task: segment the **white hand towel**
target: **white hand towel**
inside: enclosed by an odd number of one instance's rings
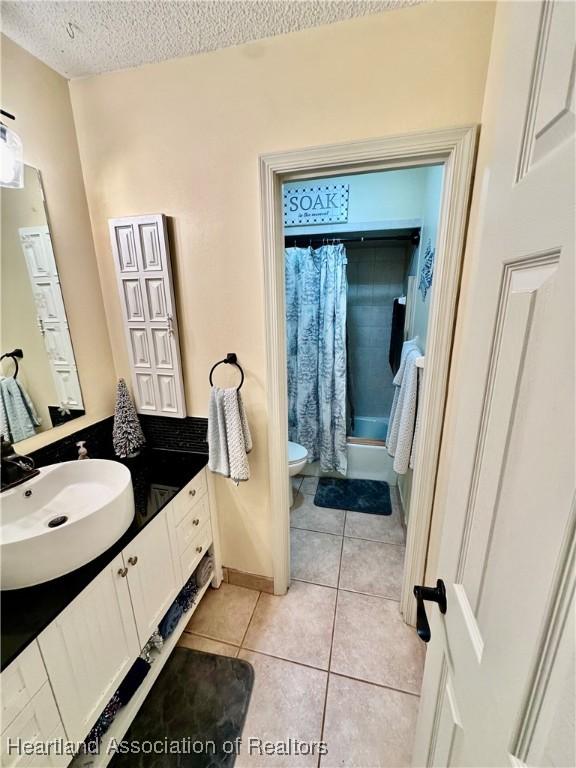
[[[387,445],[389,445],[394,432],[397,440],[398,423],[395,418],[400,415],[397,412],[397,405],[400,392],[400,387],[404,374],[407,353],[412,349],[419,349],[416,338],[404,342],[402,347],[400,364],[397,372],[393,380],[394,390],[393,400],[389,418],[389,424],[387,436]]]
[[[36,412],[33,402],[26,391],[14,377],[5,377],[0,382],[0,394],[2,398],[4,415],[2,416],[3,428],[8,430],[10,441],[16,442],[35,435],[37,426],[41,425],[41,421]]]
[[[390,415],[387,442],[387,449],[390,456],[394,457],[393,469],[399,474],[405,474],[409,466],[413,466],[413,449],[417,419],[418,387],[418,369],[416,365],[416,360],[422,354],[415,340],[411,340],[404,343],[402,351],[400,367],[394,379],[395,391]]]
[[[230,477],[237,484],[241,481],[246,481],[251,477],[247,455],[252,447],[251,437],[242,401],[240,394],[236,388],[229,388],[224,390],[224,407],[228,453],[230,468]]]
[[[8,417],[1,390],[1,382],[0,385],[0,434],[3,435],[6,440],[11,442],[12,438],[10,433],[8,421]]]
[[[237,388],[223,388],[213,387],[211,393],[208,424],[209,464],[209,470],[230,478],[237,484],[250,478],[250,471],[247,455],[252,449],[252,441],[249,427],[241,396]]]
[[[209,408],[207,441],[209,446],[209,459],[208,466],[211,471],[222,475],[226,477],[230,477],[230,471],[226,433],[226,428],[224,410],[224,390],[217,387],[212,387],[210,397]]]

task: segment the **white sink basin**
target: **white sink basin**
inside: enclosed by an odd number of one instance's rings
[[[109,460],[89,459],[55,464],[39,469],[41,474],[1,494],[0,531],[1,589],[6,590],[17,589],[42,583],[68,573],[84,565],[104,552],[121,537],[131,524],[134,516],[134,502],[130,471],[123,465]]]

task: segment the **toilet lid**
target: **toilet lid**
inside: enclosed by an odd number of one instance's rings
[[[296,462],[301,461],[307,458],[308,453],[306,449],[302,446],[296,443],[288,441],[288,458],[289,464]]]

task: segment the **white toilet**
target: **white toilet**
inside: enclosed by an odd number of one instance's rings
[[[289,441],[288,444],[288,458],[289,478],[293,476],[299,474],[304,467],[307,461],[308,455],[306,448],[296,443]],[[291,507],[294,503],[292,484],[290,478],[289,481],[290,505]]]

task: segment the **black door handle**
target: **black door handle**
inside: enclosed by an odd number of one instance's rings
[[[429,624],[426,613],[424,602],[425,600],[435,602],[438,604],[441,613],[445,614],[447,609],[446,592],[444,582],[438,578],[436,587],[414,586],[413,591],[417,601],[417,632],[420,638],[426,643],[430,641],[431,637],[431,633]]]

